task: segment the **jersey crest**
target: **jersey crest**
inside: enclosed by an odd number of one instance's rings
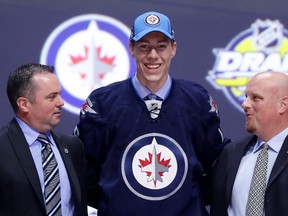
[[[182,186],[187,174],[188,166],[187,158],[181,146],[173,139],[167,135],[156,133],[150,133],[141,136],[133,140],[127,147],[123,155],[121,163],[121,168],[123,179],[127,187],[136,195],[144,199],[154,201],[166,199],[178,191]]]

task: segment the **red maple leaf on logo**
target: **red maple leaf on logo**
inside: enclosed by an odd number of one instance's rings
[[[111,57],[106,56],[108,55],[101,57],[101,55],[102,47],[97,47],[96,50],[96,58],[94,59],[92,59],[92,61],[99,62],[99,61],[107,65],[113,66],[115,60],[115,56]],[[69,56],[71,60],[71,65],[76,65],[87,60],[88,60],[89,54],[89,47],[85,46],[84,47],[84,55],[71,55]],[[79,71],[80,77],[81,79],[85,79],[87,75],[87,71]],[[105,73],[104,72],[100,72],[98,75],[100,79],[103,79],[105,75]]]
[[[155,160],[153,154],[154,153],[148,153],[148,158],[145,158],[145,160],[139,159],[140,164],[139,167],[141,168],[142,172],[146,172],[146,176],[148,176],[148,182],[151,181],[155,182],[154,183],[155,188],[156,186],[157,181],[161,181],[162,183],[162,179],[161,177],[163,176],[164,172],[168,172],[168,168],[172,167],[171,166],[170,163],[170,159],[165,160],[163,157],[161,160],[161,153],[159,153],[157,154]]]

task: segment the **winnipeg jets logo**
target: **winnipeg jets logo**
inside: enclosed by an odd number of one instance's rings
[[[158,144],[154,136],[152,143],[147,147],[152,149],[151,150],[150,152],[148,148],[148,156],[144,160],[139,158],[140,165],[139,166],[142,173],[144,172],[148,176],[147,181],[148,185],[151,181],[153,184],[154,188],[158,188],[157,182],[159,182],[163,183],[163,179],[162,177],[166,171],[166,173],[168,173],[171,166],[170,164],[171,158],[170,158],[166,160],[160,155],[163,153],[157,153],[158,148]],[[174,157],[173,153],[169,156],[173,157],[173,160],[175,160],[175,165],[176,167],[177,163]],[[164,151],[169,151],[168,149],[164,149]],[[173,178],[175,177],[175,173],[173,173]],[[136,180],[137,179],[139,175],[136,176]],[[175,171],[175,169],[172,170]],[[141,179],[138,180],[141,181]],[[160,150],[160,145],[159,148]],[[137,156],[136,159],[137,161]]]
[[[187,171],[187,159],[185,154],[179,144],[174,140],[166,135],[155,133],[151,133],[138,137],[129,144],[126,149],[123,156],[121,166],[123,179],[129,189],[136,195],[144,199],[151,200],[163,200],[173,195],[182,185],[186,177]]]
[[[209,94],[209,103],[211,108],[210,108],[209,112],[216,112],[218,115],[218,109],[217,105],[211,96]]]
[[[151,14],[147,16],[145,20],[146,23],[150,25],[157,25],[160,21],[159,17],[157,15]]]
[[[94,89],[103,85],[102,81],[107,77],[109,73],[112,73],[115,67],[116,55],[109,56],[105,54],[105,46],[97,46],[94,41],[93,36],[99,34],[99,29],[95,21],[91,21],[87,29],[87,33],[86,37],[87,37],[86,43],[83,43],[83,47],[79,49],[82,52],[69,55],[70,59],[70,68],[72,73],[77,74],[79,79],[83,81],[81,83],[83,88],[87,87],[90,91]]]
[[[97,114],[97,112],[92,109],[93,105],[90,99],[88,97],[82,106],[81,113],[82,115],[86,115],[84,114],[87,113]]]
[[[58,77],[62,87],[62,91],[61,95],[65,103],[64,108],[78,115],[82,104],[92,90],[109,84],[118,81],[123,80],[131,76],[135,73],[135,63],[130,53],[127,43],[131,29],[117,20],[111,17],[95,14],[87,14],[74,17],[62,23],[50,34],[45,43],[41,52],[40,62],[46,64],[55,66],[55,72]]]

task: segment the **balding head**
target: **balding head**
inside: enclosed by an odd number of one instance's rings
[[[262,72],[253,76],[248,83],[245,93],[246,93],[246,98],[243,103],[242,106],[246,114],[246,127],[247,131],[255,134],[264,140],[267,141],[279,133],[283,130],[288,127],[288,77],[286,74],[279,72]]]
[[[266,88],[270,88],[271,90],[276,91],[283,94],[288,95],[288,77],[285,73],[279,72],[260,72],[252,77],[248,83],[247,86],[258,84],[260,81],[260,85]]]

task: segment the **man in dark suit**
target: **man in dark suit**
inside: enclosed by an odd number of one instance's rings
[[[81,141],[75,136],[68,136],[51,130],[60,122],[61,108],[64,104],[60,95],[61,91],[61,86],[56,76],[53,72],[54,68],[51,66],[36,64],[27,64],[20,67],[10,74],[7,84],[7,94],[16,116],[5,126],[0,131],[0,216],[44,216],[49,215],[78,216],[83,216],[87,215],[87,211],[85,185],[85,178],[84,174],[85,168],[84,150]],[[42,152],[44,148],[49,148],[49,160],[44,161]],[[45,162],[52,171],[51,161],[54,161],[53,168],[53,174],[47,174],[48,169],[43,168]],[[40,134],[45,134],[44,140],[37,139]],[[56,188],[49,186],[50,178]],[[57,206],[53,204],[57,202]]]
[[[246,115],[246,130],[253,135],[239,141],[228,144],[224,149],[215,167],[213,190],[213,196],[211,208],[211,215],[216,216],[226,216],[262,215],[269,216],[288,215],[288,137],[288,75],[278,72],[262,72],[253,76],[249,82],[245,91],[246,97],[242,105]],[[260,156],[260,152],[265,151],[268,144],[268,162],[264,173],[263,196],[259,197],[262,193],[260,189],[256,189],[256,197],[255,201],[259,203],[251,208],[253,198],[252,187],[251,182],[254,182],[254,169]],[[255,185],[260,186],[262,177],[257,179]],[[259,214],[255,211],[260,205]],[[252,208],[252,213],[247,212]]]

